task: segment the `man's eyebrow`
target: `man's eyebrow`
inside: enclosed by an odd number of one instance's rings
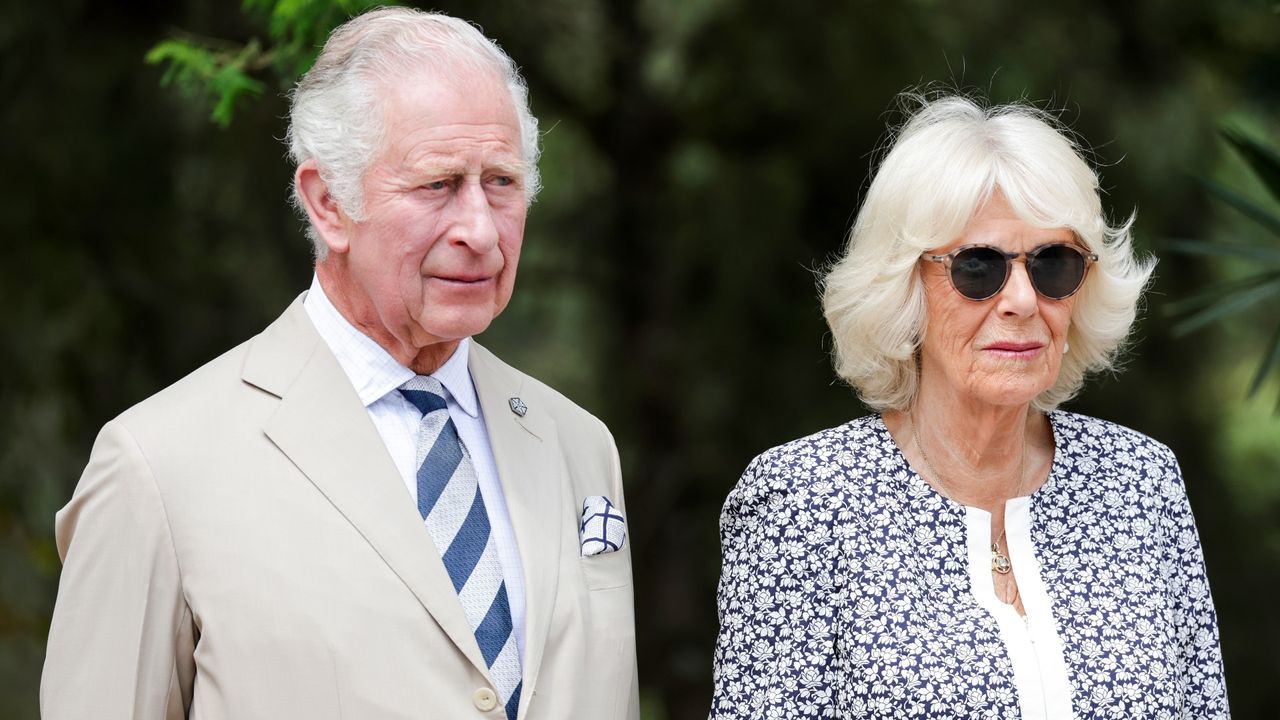
[[[416,173],[428,176],[439,177],[455,177],[467,174],[467,168],[460,164],[445,162],[424,161],[424,162],[409,164]],[[523,163],[516,161],[496,161],[485,165],[482,169],[483,174],[494,173],[522,178],[525,174],[525,168]]]
[[[465,168],[460,165],[455,163],[425,160],[421,160],[416,162],[410,161],[406,162],[406,166],[413,171],[418,174],[430,176],[454,176],[464,174]]]
[[[493,163],[485,167],[485,172],[495,172],[500,174],[521,177],[525,174],[525,167],[523,163],[511,161],[502,161]]]

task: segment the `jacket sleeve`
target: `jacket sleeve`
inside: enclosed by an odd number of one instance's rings
[[[1166,480],[1162,488],[1167,510],[1165,519],[1169,549],[1164,568],[1174,614],[1173,620],[1179,651],[1177,659],[1179,676],[1174,684],[1174,689],[1181,694],[1181,718],[1229,718],[1229,714],[1216,613],[1208,582],[1202,548],[1179,467],[1175,458],[1169,452]]]
[[[791,719],[832,717],[839,685],[835,627],[841,606],[839,549],[832,531],[832,496],[813,492],[802,480],[792,477],[793,468],[772,466],[764,455],[751,463],[726,501],[721,517],[722,569],[718,595],[719,633],[715,651],[714,690],[710,717],[717,720],[778,717]]]
[[[56,542],[63,566],[50,632],[40,692],[41,713],[44,720],[184,718],[189,710],[194,672],[194,631],[191,614],[183,596],[179,566],[161,495],[141,447],[118,419],[102,429],[72,500],[56,515]]]

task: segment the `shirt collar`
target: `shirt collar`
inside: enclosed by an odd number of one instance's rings
[[[312,284],[304,301],[304,307],[311,321],[338,361],[365,407],[370,406],[415,376],[414,372],[401,364],[372,339],[349,323],[333,305],[321,287],[317,277],[313,276]],[[468,365],[470,338],[464,338],[447,361],[431,375],[439,380],[461,409],[472,417],[478,417],[478,399]]]
[[[470,337],[461,339],[456,350],[446,362],[430,375],[438,379],[464,412],[475,419],[479,417],[478,399],[468,364]]]

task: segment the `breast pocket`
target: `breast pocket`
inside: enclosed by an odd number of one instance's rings
[[[579,558],[580,566],[587,588],[591,590],[605,590],[613,588],[630,586],[632,581],[631,574],[630,557],[624,546],[623,550],[582,557]]]

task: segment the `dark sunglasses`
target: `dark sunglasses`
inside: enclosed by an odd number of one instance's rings
[[[965,245],[943,255],[925,253],[922,258],[946,266],[953,289],[966,298],[976,301],[987,300],[1000,292],[1010,276],[1013,261],[1024,256],[1026,269],[1033,287],[1043,298],[1062,300],[1075,294],[1082,285],[1089,266],[1098,260],[1098,256],[1070,243],[1053,243],[1040,246],[1024,253],[1012,253],[987,245]]]

